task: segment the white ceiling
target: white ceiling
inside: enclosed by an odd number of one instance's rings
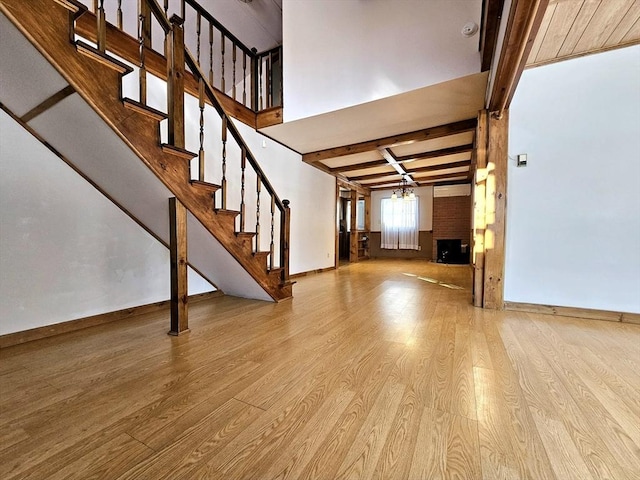
[[[488,72],[484,72],[460,78],[386,98],[327,113],[261,129],[264,134],[303,154],[329,148],[337,147],[451,123],[476,117],[479,110],[483,108]]]

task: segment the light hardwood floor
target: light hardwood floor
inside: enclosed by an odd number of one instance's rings
[[[0,479],[13,479],[264,479],[481,479],[640,479],[640,326],[521,313],[484,311],[470,306],[470,273],[467,267],[446,267],[419,261],[370,261],[299,279],[293,300],[278,305],[223,296],[190,308],[190,333],[180,337],[168,337],[168,313],[158,313],[0,350]]]

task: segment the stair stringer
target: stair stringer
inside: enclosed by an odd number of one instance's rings
[[[292,284],[282,284],[276,275],[269,275],[264,257],[254,255],[247,249],[247,243],[235,236],[234,216],[217,214],[212,208],[212,198],[207,192],[191,187],[188,164],[184,159],[163,151],[160,145],[159,121],[126,108],[121,100],[121,78],[119,72],[76,51],[75,45],[69,42],[68,23],[68,11],[51,0],[32,0],[28,2],[17,0],[3,0],[0,4],[3,12],[35,47],[54,67],[131,150],[155,175],[174,196],[179,199],[199,222],[246,271],[272,299],[278,301],[292,296]],[[224,282],[213,279],[224,290]]]

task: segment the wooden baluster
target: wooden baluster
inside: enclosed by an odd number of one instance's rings
[[[259,110],[263,110],[263,91],[262,70],[263,70],[262,63],[262,57],[258,57],[258,68],[259,74],[258,72],[259,94]]]
[[[236,60],[237,52],[236,54],[237,49],[235,43],[233,43],[232,56],[232,78],[233,80],[232,97],[235,101],[236,99]]]
[[[200,181],[204,181],[205,164],[204,141],[204,119],[205,97],[205,90],[204,79],[200,78],[199,81],[199,98],[200,120],[199,118],[200,128],[199,139],[200,145],[198,159],[199,157],[199,165],[198,178]]]
[[[139,100],[142,104],[146,104],[147,98],[147,82],[146,59],[146,50],[151,47],[151,13],[146,0],[139,0],[138,5],[139,16],[138,29],[139,68]]]
[[[226,92],[225,83],[225,38],[224,33],[221,33],[221,54],[222,58],[221,63],[221,89],[224,94]]]
[[[182,15],[180,15],[183,20],[183,24],[186,19],[186,15],[185,0],[181,0],[181,11],[180,9],[181,14]]]
[[[246,149],[243,145],[241,148],[241,192],[240,215],[240,232],[245,232],[245,219],[246,215],[245,196],[245,180],[246,158]]]
[[[122,0],[118,0],[117,5],[117,25],[118,29],[122,30],[123,28],[122,6]]]
[[[258,68],[257,49],[252,47],[251,52],[251,84],[250,82],[251,90],[251,109],[257,112],[258,108]]]
[[[200,67],[201,63],[200,57],[201,49],[201,15],[200,11],[197,12],[196,29],[197,45],[196,52],[196,56],[197,62]]]
[[[270,52],[266,59],[266,66],[267,70],[266,77],[266,87],[267,105],[267,109],[273,106],[272,78],[272,52]]]
[[[169,0],[164,0],[164,10],[165,16],[169,17],[168,16],[168,12]]]
[[[213,58],[213,52],[214,46],[213,41],[213,24],[209,23],[209,67],[210,65],[209,72],[209,82],[211,86],[214,86],[214,81]]]
[[[274,230],[275,208],[275,195],[271,194],[271,229],[270,233],[271,237],[270,246],[270,260],[269,264],[271,269],[275,268],[274,267]]]
[[[282,202],[284,206],[284,210],[281,217],[281,236],[280,240],[281,256],[280,264],[283,269],[282,278],[283,283],[289,281],[289,249],[290,227],[290,201],[285,198]]]
[[[97,24],[97,50],[103,53],[106,51],[106,20],[104,6],[104,0],[99,1],[98,9],[96,14]]]
[[[222,203],[221,207],[223,210],[226,209],[226,204],[227,190],[226,186],[227,182],[226,175],[226,153],[227,131],[228,127],[227,122],[227,117],[225,114],[222,119],[222,169],[221,192],[221,199]]]
[[[246,106],[246,74],[247,60],[247,56],[246,52],[243,51],[243,100],[242,104]]]
[[[93,0],[93,12],[97,14],[99,6],[99,0]]]
[[[257,180],[256,189],[257,194],[256,199],[256,235],[255,237],[256,241],[256,245],[255,252],[260,252],[260,196],[262,183],[260,174],[256,172],[256,176]]]
[[[176,147],[181,148],[185,148],[184,127],[184,71],[185,67],[184,54],[184,40],[183,19],[174,14],[170,19],[171,25],[171,29],[168,34],[165,51],[165,55],[167,59],[167,76],[168,126],[168,143]]]

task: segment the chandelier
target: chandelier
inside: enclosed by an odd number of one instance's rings
[[[393,200],[397,200],[400,196],[404,200],[410,200],[415,199],[415,194],[413,188],[410,187],[406,178],[406,176],[403,176],[401,181],[399,184],[398,188],[394,189],[391,198]]]

